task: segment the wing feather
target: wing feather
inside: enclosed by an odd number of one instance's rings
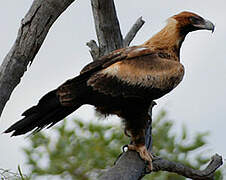
[[[115,96],[121,95],[126,96],[131,96],[139,94],[141,96],[145,96],[148,94],[155,97],[163,96],[161,95],[170,91],[177,86],[182,79],[184,74],[184,70],[183,65],[176,61],[160,58],[155,54],[148,54],[150,55],[136,57],[117,62],[102,70],[97,73],[89,78],[88,83],[89,86],[93,87],[93,89],[103,93]]]
[[[110,66],[115,63],[138,56],[140,56],[153,53],[150,49],[144,47],[138,46],[132,46],[134,47],[129,47],[116,50],[107,55],[102,57],[98,60],[91,63],[86,66],[81,70],[80,75],[68,80],[60,86],[57,90],[57,94],[60,101],[62,105],[69,106],[75,105],[74,104],[76,99],[83,96],[86,92],[87,82],[92,76],[94,77],[96,73]],[[111,83],[107,83],[108,81],[109,80],[105,79],[105,83],[108,84],[109,88],[111,87]]]
[[[153,51],[150,49],[145,47],[139,46],[131,46],[133,47],[128,47],[119,49],[114,51],[107,55],[101,57],[100,59],[93,62],[87,65],[81,70],[80,74],[97,71],[107,67],[119,61],[121,61],[127,59],[131,59],[137,57],[153,54]]]
[[[62,105],[69,106],[73,105],[75,103],[75,99],[81,98],[87,91],[87,87],[104,94],[115,96],[133,96],[139,94],[144,94],[156,92],[165,92],[170,90],[174,88],[182,79],[184,71],[183,66],[178,62],[171,60],[162,58],[159,53],[152,50],[146,47],[140,46],[134,46],[116,50],[108,55],[102,57],[98,60],[91,63],[84,67],[80,73],[80,75],[74,78],[67,81],[57,89],[57,94]]]

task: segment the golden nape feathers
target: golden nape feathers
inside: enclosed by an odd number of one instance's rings
[[[213,23],[208,20],[207,20],[194,13],[185,11],[171,17],[167,20],[167,25],[159,32],[148,40],[143,45],[148,47],[154,50],[166,50],[171,51],[169,52],[173,54],[175,53],[178,58],[177,60],[179,60],[180,49],[183,42],[185,38],[188,33],[197,30],[209,30],[214,31],[214,27]]]

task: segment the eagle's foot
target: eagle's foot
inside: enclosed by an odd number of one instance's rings
[[[141,158],[142,159],[146,161],[147,163],[148,161],[148,168],[151,172],[153,169],[152,161],[153,157],[152,154],[148,152],[146,146],[144,145],[137,145],[129,144],[128,146],[128,150],[133,150],[138,152]]]

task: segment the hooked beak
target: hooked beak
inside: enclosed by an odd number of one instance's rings
[[[205,23],[204,28],[207,30],[211,30],[213,34],[215,28],[214,24],[210,21],[209,20],[205,20]]]
[[[202,23],[194,25],[196,27],[200,29],[209,30],[211,30],[213,34],[215,27],[214,25],[211,21],[207,20],[204,19],[204,21]]]

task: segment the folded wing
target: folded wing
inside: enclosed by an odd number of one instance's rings
[[[72,105],[75,99],[84,98],[87,92],[87,88],[91,88],[95,91],[108,95],[114,96],[142,96],[145,94],[151,94],[154,99],[158,98],[167,93],[179,84],[183,77],[184,73],[184,67],[177,61],[170,59],[170,56],[163,56],[163,54],[154,51],[149,48],[138,46],[129,47],[114,51],[108,55],[100,58],[100,59],[85,66],[78,76],[68,81],[58,88],[58,95],[63,105]]]

